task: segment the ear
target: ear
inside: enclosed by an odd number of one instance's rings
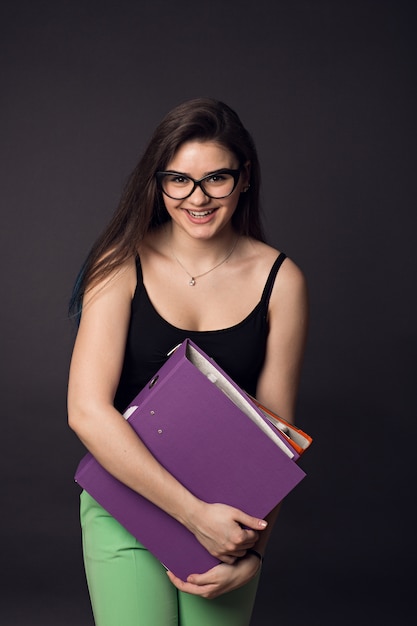
[[[242,167],[241,179],[241,183],[242,191],[245,192],[249,189],[250,185],[251,164],[248,160]]]

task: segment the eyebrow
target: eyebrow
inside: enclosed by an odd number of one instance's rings
[[[240,168],[236,167],[222,167],[211,171],[206,172],[201,178],[204,178],[208,176],[224,170],[236,170]],[[171,173],[180,174],[186,177],[194,179],[189,173],[178,171],[180,170],[171,169],[166,170],[167,173]],[[196,179],[194,180],[198,180],[200,179]]]

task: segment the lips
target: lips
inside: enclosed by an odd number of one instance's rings
[[[207,210],[203,211],[191,211],[193,210],[186,209],[187,212],[191,217],[196,218],[204,218],[212,214],[213,214],[216,209]]]

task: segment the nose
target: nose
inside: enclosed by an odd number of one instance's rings
[[[210,201],[210,197],[205,194],[200,184],[197,184],[196,187],[193,192],[189,197],[191,202],[196,206],[203,205],[208,202]]]

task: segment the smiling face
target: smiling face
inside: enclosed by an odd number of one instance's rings
[[[165,206],[174,226],[178,227],[193,237],[205,239],[213,237],[225,228],[231,228],[231,219],[236,209],[240,194],[248,183],[248,173],[249,167],[247,163],[243,167],[234,191],[228,197],[217,199],[207,196],[198,185],[190,196],[182,200],[175,200],[163,194]],[[182,144],[170,162],[166,166],[166,171],[175,172],[198,180],[222,169],[237,170],[240,165],[236,156],[223,146],[215,142],[194,140]]]

